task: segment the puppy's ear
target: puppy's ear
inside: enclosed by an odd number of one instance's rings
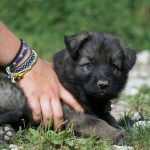
[[[82,32],[82,33],[75,35],[69,36],[65,36],[64,39],[66,46],[67,49],[72,58],[76,58],[74,57],[78,56],[78,52],[81,47],[82,49],[82,47],[87,40],[88,40],[89,36],[88,32]]]
[[[136,54],[135,50],[128,48],[127,47],[126,51],[124,63],[124,68],[125,68],[127,72],[131,69],[132,69],[132,68],[134,65],[136,61]]]

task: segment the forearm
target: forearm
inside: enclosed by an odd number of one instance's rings
[[[11,62],[17,53],[18,50],[20,45],[20,40],[5,26],[0,20],[0,66],[2,66],[6,65]]]
[[[31,109],[33,114],[33,118],[36,123],[40,122],[42,117],[44,125],[48,125],[52,118],[53,116],[54,124],[54,128],[57,129],[63,121],[63,111],[62,111],[60,99],[61,99],[66,103],[71,106],[77,111],[79,111],[83,112],[83,110],[81,107],[70,93],[64,89],[64,88],[59,81],[55,72],[53,69],[52,64],[44,60],[40,59],[38,59],[36,64],[32,67],[32,69],[24,74],[23,78],[19,80],[16,82],[22,89],[26,96]],[[8,65],[14,58],[16,55],[20,46],[20,40],[3,24],[0,20],[0,66]],[[23,63],[27,59],[31,52],[29,49],[27,53],[19,63]]]

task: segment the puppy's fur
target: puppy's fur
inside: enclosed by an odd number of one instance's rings
[[[110,138],[116,141],[121,137],[122,133],[119,129],[115,120],[109,113],[110,107],[110,100],[116,98],[121,91],[124,87],[127,80],[129,70],[132,68],[135,62],[136,58],[135,52],[127,47],[125,45],[120,39],[116,37],[106,33],[96,32],[84,32],[79,34],[71,36],[65,37],[66,49],[57,53],[54,58],[54,67],[59,79],[66,89],[72,93],[76,99],[84,109],[85,113],[78,113],[76,112],[66,104],[63,105],[65,119],[73,122],[75,130],[83,134],[88,136],[92,134],[97,137],[106,138]]]
[[[127,80],[127,76],[129,71],[133,66],[136,59],[134,51],[126,47],[121,40],[116,37],[109,34],[98,32],[85,32],[76,35],[65,37],[66,49],[59,52],[54,56],[54,68],[61,82],[68,91],[70,91],[84,109],[85,113],[79,113],[74,111],[71,107],[67,105],[62,103],[63,107],[64,115],[65,119],[72,122],[74,128],[77,132],[88,136],[93,135],[97,137],[104,138],[111,138],[115,143],[122,136],[122,132],[118,128],[117,124],[114,118],[109,114],[110,106],[110,100],[117,97],[120,92],[124,87]],[[29,117],[31,113],[28,108],[26,104],[26,98],[23,93],[18,87],[13,84],[2,74],[0,77],[0,126],[7,124],[16,125],[22,117],[28,120],[25,121],[32,123],[32,118]],[[5,135],[0,135],[1,137]]]

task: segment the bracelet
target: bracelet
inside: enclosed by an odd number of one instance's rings
[[[35,51],[33,50],[31,50],[31,52],[29,56],[24,63],[19,66],[15,69],[14,70],[15,74],[16,73],[26,69],[27,68],[32,65],[32,64],[35,60],[37,57],[37,55]]]
[[[16,55],[13,59],[7,66],[12,66],[15,61],[21,52],[22,50],[23,45],[23,41],[24,40],[20,39],[20,43],[21,41],[19,49]]]
[[[18,53],[10,64],[6,66],[10,66],[8,67],[13,68],[18,64],[19,64],[19,63],[25,56],[30,49],[29,48],[26,42],[22,40],[20,40],[21,42],[20,46],[21,45],[19,49]]]
[[[30,49],[26,43],[26,42],[20,39],[21,43],[18,51],[16,55],[10,63],[6,66],[1,66],[2,71],[4,70],[7,75],[8,78],[12,80],[10,81],[14,83],[17,82],[15,81],[21,79],[24,75],[26,73],[30,70],[31,70],[35,63],[37,62],[38,58],[37,53],[33,50]],[[26,55],[29,50],[31,52],[27,59],[19,66],[17,66]]]
[[[16,55],[12,61],[6,66],[8,66],[12,68],[14,68],[25,56],[30,49],[28,47],[26,43],[26,42],[21,39],[20,40],[21,42],[20,47]]]
[[[31,52],[29,56],[25,62],[16,68],[12,70],[12,68],[10,66],[6,67],[6,72],[9,79],[10,77],[11,81],[11,82],[15,83],[17,79],[18,80],[21,79],[25,73],[26,73],[30,70],[31,70],[35,63],[37,62],[38,58],[37,53],[33,50],[31,50]]]

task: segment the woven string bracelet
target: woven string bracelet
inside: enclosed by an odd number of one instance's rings
[[[18,63],[19,65],[19,63],[25,56],[29,50],[30,50],[25,42],[26,41],[22,41],[22,48],[20,53],[14,62],[10,65],[8,65],[9,67],[14,68],[15,68]]]
[[[18,52],[14,58],[11,62],[12,63],[7,64],[9,65],[6,65],[13,69],[13,67],[14,69],[16,65],[19,64],[19,63],[25,56],[30,49],[28,47],[26,43],[26,42],[21,39],[20,40],[21,42],[20,47],[18,51]]]
[[[25,73],[26,73],[30,70],[32,69],[33,65],[37,62],[38,58],[38,57],[35,51],[33,50],[31,50],[31,52],[29,56],[25,62],[18,67],[13,70],[10,69],[12,68],[8,67],[10,66],[6,67],[6,71],[8,76],[8,78],[10,78],[13,83],[17,82],[15,81],[21,79]]]
[[[30,49],[25,41],[21,40],[20,39],[21,43],[19,49],[16,55],[10,63],[6,66],[0,66],[1,71],[5,72],[7,75],[10,80],[11,78],[11,80],[14,84],[16,81],[17,80],[21,79],[25,73],[26,73],[30,70],[31,70],[34,65],[37,61],[38,60],[38,56],[36,52],[35,51]],[[24,59],[28,51],[30,51],[30,54],[26,60],[19,66],[18,65],[21,61],[22,59],[23,61],[23,57]]]
[[[14,72],[16,73],[26,69],[31,66],[34,60],[36,59],[37,55],[35,51],[33,50],[31,50],[31,52],[29,56],[26,61],[15,69]]]

